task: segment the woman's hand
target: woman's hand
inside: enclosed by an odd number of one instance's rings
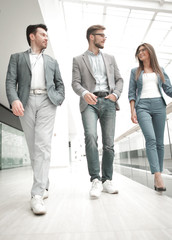
[[[131,119],[133,123],[137,124],[138,123],[137,118],[136,112],[135,109],[134,109],[131,114]]]

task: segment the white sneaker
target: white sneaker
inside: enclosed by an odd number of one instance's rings
[[[112,182],[113,181],[107,180],[103,183],[103,192],[106,192],[112,194],[118,194],[118,190],[116,190]]]
[[[99,198],[101,194],[101,192],[103,189],[101,181],[100,182],[97,178],[92,181],[92,186],[90,192],[90,197],[97,198]]]
[[[46,210],[43,199],[42,198],[40,195],[36,195],[32,197],[31,200],[31,208],[34,213],[34,214],[41,215],[46,213]]]
[[[45,199],[49,197],[49,193],[48,190],[45,190],[43,195],[43,199]]]

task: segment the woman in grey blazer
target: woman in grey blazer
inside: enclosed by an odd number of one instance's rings
[[[168,96],[172,97],[172,87],[168,76],[165,72],[164,69],[159,66],[155,51],[151,45],[147,43],[143,43],[137,47],[135,55],[139,63],[139,67],[135,68],[131,70],[128,97],[130,102],[131,114],[131,119],[133,123],[139,123],[141,129],[145,138],[146,144],[146,151],[148,159],[150,166],[151,173],[154,174],[154,187],[156,191],[166,191],[162,178],[161,173],[163,170],[164,146],[164,132],[166,116],[166,103],[163,97],[162,92],[162,88]]]

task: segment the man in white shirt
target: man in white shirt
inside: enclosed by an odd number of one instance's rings
[[[8,68],[6,82],[6,91],[9,103],[14,115],[19,116],[26,139],[29,150],[32,168],[33,168],[34,179],[31,194],[31,208],[35,214],[45,214],[46,210],[43,199],[48,197],[49,180],[48,177],[50,161],[51,145],[51,141],[57,106],[62,104],[64,97],[64,86],[57,61],[43,53],[47,46],[48,41],[47,28],[45,24],[39,24],[35,25],[29,25],[26,30],[27,39],[28,43],[31,48],[25,52],[13,54],[11,56]]]

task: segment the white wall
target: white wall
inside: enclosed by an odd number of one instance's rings
[[[30,1],[24,0],[0,0],[0,30],[1,34],[0,41],[0,103],[8,107],[9,107],[5,91],[5,83],[6,73],[10,56],[13,53],[27,50],[29,47],[27,43],[26,36],[26,27],[31,24],[35,24],[44,22],[43,19],[38,2],[35,0],[28,0]],[[46,53],[54,56],[52,49],[50,43],[47,49]]]

